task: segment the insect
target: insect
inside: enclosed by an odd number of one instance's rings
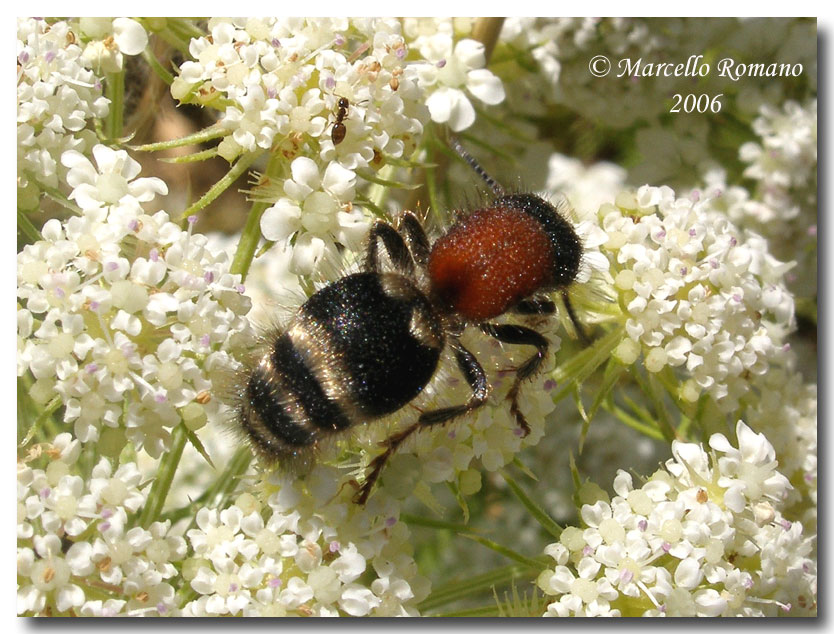
[[[334,123],[331,132],[331,138],[334,145],[340,144],[344,139],[346,135],[346,127],[343,120],[346,118],[350,104],[349,100],[344,97],[340,97],[337,103],[336,121]]]
[[[492,389],[478,358],[461,343],[460,336],[471,324],[503,343],[533,346],[537,351],[517,368],[515,380],[508,394],[515,419],[525,435],[531,430],[518,405],[519,385],[539,369],[548,348],[548,340],[533,328],[487,321],[507,312],[530,315],[555,313],[555,304],[539,292],[566,288],[575,278],[582,252],[579,240],[569,223],[548,203],[534,194],[506,194],[456,141],[455,149],[490,185],[496,197],[487,205],[468,214],[431,245],[417,216],[405,211],[397,226],[378,220],[370,229],[361,272],[348,275],[314,293],[300,308],[284,331],[271,333],[261,354],[252,360],[237,391],[237,417],[254,450],[269,462],[280,461],[284,467],[309,461],[318,447],[352,427],[390,415],[415,399],[431,381],[448,346],[471,393],[461,404],[421,412],[415,422],[385,439],[383,451],[371,461],[367,474],[353,500],[365,504],[388,459],[409,436],[423,427],[439,425],[477,409],[486,402]],[[385,270],[379,245],[386,252],[390,270]]]
[[[391,414],[413,400],[431,380],[447,342],[454,349],[457,362],[473,393],[464,405],[423,412],[414,426],[387,439],[387,450],[372,462],[369,474],[356,497],[357,503],[364,504],[386,460],[418,426],[443,423],[484,403],[490,390],[484,371],[473,355],[456,340],[448,340],[446,318],[433,306],[427,293],[416,283],[415,263],[425,263],[430,248],[424,232],[414,214],[404,214],[399,232],[387,223],[377,222],[370,231],[364,271],[343,277],[310,296],[283,332],[274,334],[260,358],[253,361],[238,395],[237,416],[255,451],[267,460],[290,463],[309,460],[310,452],[331,437],[355,425]],[[377,242],[383,242],[395,271],[382,271]]]

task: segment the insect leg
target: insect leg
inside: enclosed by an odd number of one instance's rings
[[[404,237],[407,242],[412,255],[417,265],[423,269],[427,268],[430,251],[430,247],[428,238],[421,224],[415,215],[412,212],[408,211],[402,215],[399,231]]]
[[[523,300],[511,308],[511,312],[522,315],[553,315],[556,311],[556,305],[552,300],[545,298],[534,298]]]
[[[381,268],[378,250],[378,241],[380,238],[395,268],[408,278],[414,275],[414,260],[402,236],[389,224],[382,221],[376,221],[369,231],[365,261],[363,267],[365,271],[378,272]]]
[[[356,504],[364,505],[386,462],[407,437],[422,427],[445,423],[451,419],[476,409],[486,402],[491,388],[487,380],[484,370],[474,355],[458,342],[450,343],[455,351],[456,360],[461,371],[473,391],[466,404],[424,412],[415,423],[403,430],[391,436],[384,441],[386,448],[384,452],[373,459],[369,466],[369,472],[364,482],[354,498]]]
[[[510,411],[515,416],[517,424],[523,431],[524,436],[529,435],[530,427],[520,410],[518,403],[519,390],[521,382],[535,374],[538,370],[546,355],[549,343],[545,337],[533,329],[522,326],[510,325],[482,324],[481,329],[484,333],[504,343],[519,345],[528,345],[536,347],[536,353],[521,364],[516,371],[515,380],[507,396],[511,402]]]
[[[572,305],[569,294],[566,290],[562,290],[561,295],[567,314],[571,321],[581,342],[585,345],[589,345],[590,340],[582,325],[579,321]]]

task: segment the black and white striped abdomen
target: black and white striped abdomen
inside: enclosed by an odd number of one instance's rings
[[[255,448],[268,458],[278,459],[295,456],[316,445],[319,440],[353,426],[397,411],[421,392],[435,372],[444,344],[443,326],[426,298],[409,279],[397,274],[368,272],[349,275],[323,288],[307,300],[287,329],[272,340],[262,356],[249,371],[247,380],[240,393],[239,420]]]

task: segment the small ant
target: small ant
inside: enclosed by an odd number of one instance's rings
[[[344,97],[340,97],[337,104],[338,108],[338,112],[336,114],[336,120],[332,127],[331,136],[334,146],[340,144],[344,139],[346,135],[346,127],[343,122],[347,115],[350,104],[349,100]]]

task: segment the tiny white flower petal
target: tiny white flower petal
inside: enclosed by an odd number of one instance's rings
[[[703,571],[700,566],[698,560],[691,558],[686,558],[680,562],[675,570],[674,577],[676,585],[685,588],[694,588],[699,585],[703,575]]]
[[[74,607],[79,607],[84,603],[85,597],[84,591],[78,586],[73,584],[68,584],[59,589],[56,599],[56,606],[59,612],[65,612]]]
[[[292,181],[285,181],[285,191],[288,196],[297,200],[301,200],[320,186],[321,181],[317,164],[311,159],[307,157],[298,157],[291,163]]]
[[[260,220],[260,226],[262,234],[267,240],[274,241],[282,241],[286,240],[300,228],[300,220],[302,212],[300,207],[287,198],[281,198],[272,206],[265,210]]]
[[[466,129],[475,122],[475,110],[463,92],[455,88],[442,87],[430,95],[426,102],[432,119],[439,123],[448,123],[451,129],[456,132]]]
[[[461,40],[455,45],[454,52],[455,57],[471,69],[481,69],[485,64],[485,47],[481,42],[467,38]]]
[[[343,167],[338,162],[332,162],[326,168],[322,182],[323,189],[330,193],[340,200],[349,200],[353,198],[354,192],[354,185],[356,177],[354,172]]]
[[[467,78],[467,89],[476,97],[485,103],[490,105],[494,105],[502,102],[505,98],[505,90],[502,81],[487,69],[477,69],[469,72]]]
[[[148,36],[144,28],[135,20],[128,18],[121,17],[113,20],[113,26],[114,38],[121,51],[128,55],[138,55],[145,49],[148,43]]]

